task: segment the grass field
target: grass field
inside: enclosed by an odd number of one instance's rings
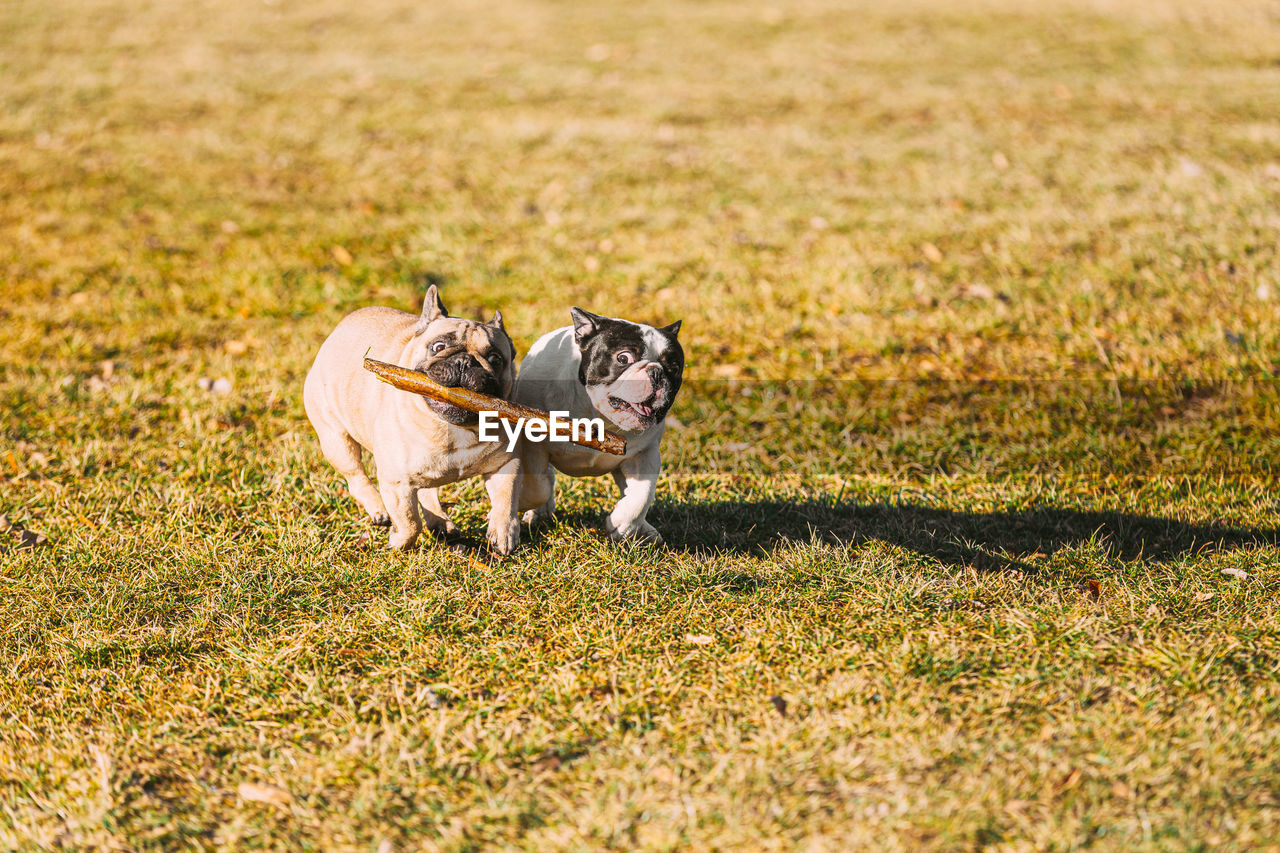
[[[676,849],[1099,850],[1280,849],[1280,507],[1275,492],[1280,431],[1280,7],[1274,2],[795,2],[638,3],[21,0],[0,5],[0,513],[49,539],[45,548],[0,547],[0,849]],[[689,364],[653,521],[668,539],[662,550],[615,546],[601,535],[613,483],[562,480],[562,518],[498,564],[482,549],[484,496],[476,482],[446,491],[471,545],[389,554],[321,457],[301,407],[302,379],[321,340],[344,313],[374,303],[415,310],[431,281],[460,316],[503,311],[521,352],[571,306],[658,323],[681,319]]]

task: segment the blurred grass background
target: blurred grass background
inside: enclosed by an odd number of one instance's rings
[[[0,846],[19,848],[522,848],[1261,849],[1277,838],[1276,389],[1280,151],[1280,7],[1273,2],[832,3],[222,2],[51,1],[0,6],[0,478],[0,513],[51,538],[50,548],[0,552]],[[574,305],[658,324],[681,318],[689,365],[654,520],[671,547],[640,552],[607,544],[597,530],[612,484],[565,483],[564,519],[500,565],[478,550],[384,554],[317,450],[300,405],[301,380],[322,338],[347,311],[374,303],[414,310],[432,281],[457,315],[503,313],[522,353]],[[483,527],[481,489],[451,489],[457,520],[475,537]],[[227,377],[230,393],[208,393],[198,379]]]

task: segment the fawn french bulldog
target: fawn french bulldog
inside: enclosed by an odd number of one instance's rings
[[[324,457],[347,479],[348,488],[375,524],[390,524],[389,546],[401,550],[412,546],[423,528],[442,534],[456,530],[439,501],[437,487],[471,477],[482,476],[491,502],[486,538],[494,552],[508,555],[519,542],[518,498],[522,461],[501,443],[478,441],[475,413],[387,386],[362,367],[365,356],[422,371],[439,383],[501,397],[511,394],[515,377],[515,351],[499,313],[488,323],[450,317],[433,284],[427,291],[421,316],[385,307],[362,308],[343,319],[321,346],[304,384],[304,408],[318,436]],[[375,488],[362,463],[362,448],[373,454],[378,482]]]

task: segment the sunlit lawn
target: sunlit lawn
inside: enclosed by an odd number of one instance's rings
[[[1049,3],[550,3],[244,0],[215,4],[56,0],[0,6],[0,513],[50,544],[21,550],[16,531],[0,538],[0,848],[553,849],[1264,849],[1280,839],[1280,726],[1277,511],[1280,177],[1280,21],[1273,4]],[[612,481],[562,481],[562,518],[498,564],[483,549],[484,490],[472,482],[446,492],[466,540],[389,554],[321,457],[300,405],[302,379],[321,340],[344,313],[374,303],[415,310],[432,281],[458,315],[503,312],[521,352],[573,306],[659,324],[682,319],[689,378],[667,437],[656,523],[667,548],[617,547],[601,533]]]

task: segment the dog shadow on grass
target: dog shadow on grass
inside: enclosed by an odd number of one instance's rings
[[[967,512],[904,504],[864,504],[824,501],[754,501],[655,506],[649,518],[663,533],[669,548],[690,553],[731,552],[760,556],[779,546],[816,542],[854,544],[878,541],[901,547],[948,566],[994,571],[1037,572],[1034,561],[1062,550],[1092,543],[1115,559],[1163,563],[1206,551],[1238,550],[1280,544],[1280,530],[1182,522],[1168,518],[1122,512],[1077,510],[1040,507],[1017,511]]]

